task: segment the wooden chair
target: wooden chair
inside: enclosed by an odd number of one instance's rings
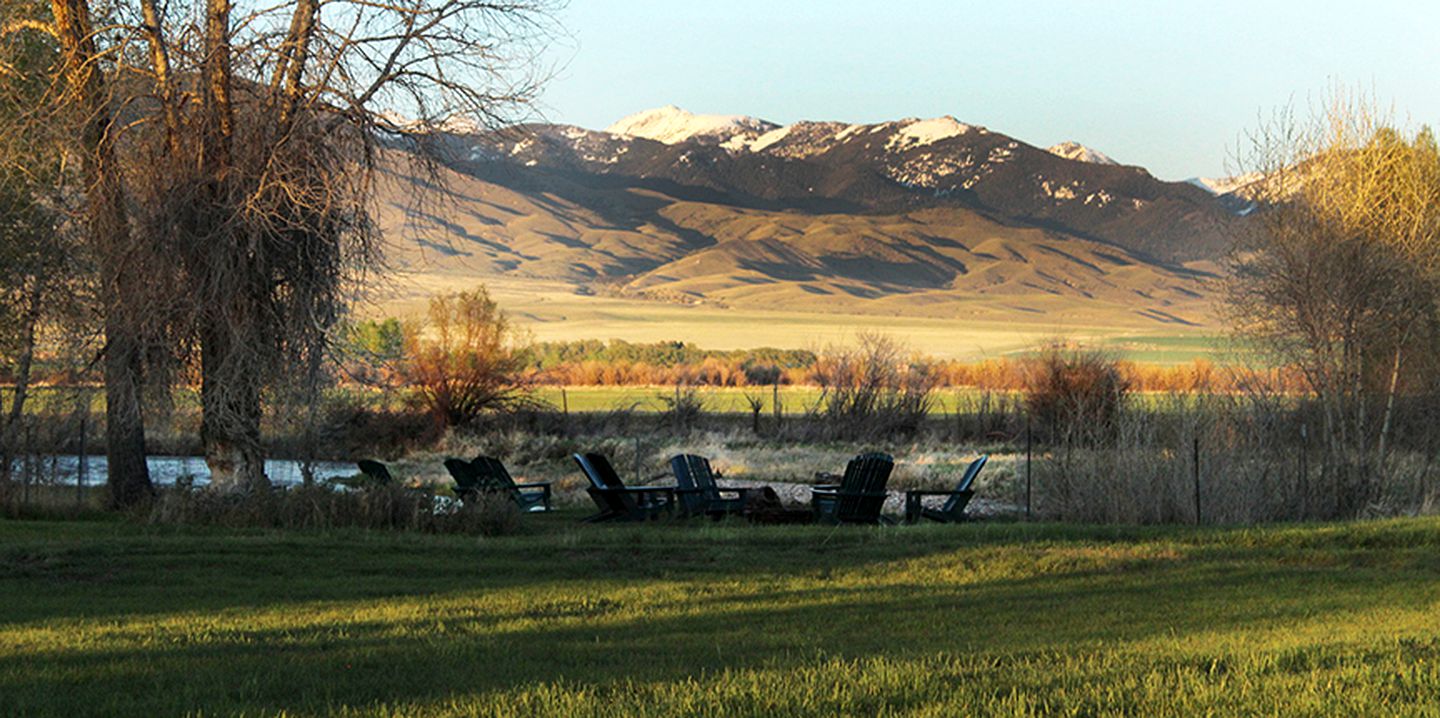
[[[598,513],[586,518],[585,522],[622,521],[642,521],[657,518],[661,515],[673,513],[675,492],[675,487],[630,487],[626,486],[605,456],[597,453],[577,454],[572,456],[591,484],[586,490],[599,509]]]
[[[834,523],[854,523],[875,524],[887,521],[881,514],[887,495],[885,488],[894,465],[893,458],[886,454],[873,452],[859,455],[849,462],[839,484],[815,486],[812,490],[812,511],[816,521]]]
[[[517,483],[510,474],[502,462],[495,458],[481,455],[472,460],[470,464],[478,483],[479,490],[504,494],[514,501],[525,512],[547,512],[552,510],[552,489],[551,482],[537,482]]]
[[[677,482],[675,492],[683,516],[707,515],[715,518],[742,513],[751,488],[723,488],[718,486],[708,459],[699,455],[683,454],[671,458],[670,465]]]
[[[988,461],[988,455],[982,455],[969,465],[953,491],[906,490],[905,518],[907,522],[914,523],[922,518],[945,523],[957,523],[965,520],[964,512],[974,493],[971,487],[976,478]],[[924,508],[922,501],[925,496],[949,496],[941,508],[937,509]]]

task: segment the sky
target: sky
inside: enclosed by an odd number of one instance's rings
[[[978,2],[952,0],[571,0],[557,17],[565,32],[548,54],[555,73],[542,95],[540,109],[546,120],[602,129],[627,114],[671,104],[699,113],[752,115],[783,124],[801,120],[864,122],[949,115],[1042,147],[1072,139],[1169,180],[1229,175],[1246,133],[1282,105],[1308,109],[1336,85],[1368,92],[1407,125],[1440,123],[1440,2],[1214,1]]]

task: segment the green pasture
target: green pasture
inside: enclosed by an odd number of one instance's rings
[[[1438,715],[1440,707],[1440,519],[1420,519],[1251,529],[1099,528],[1022,524],[869,528],[775,527],[705,523],[589,527],[563,515],[531,518],[528,534],[498,539],[373,533],[151,528],[124,522],[0,521],[0,713],[25,716],[126,715],[446,716],[1223,715]]]

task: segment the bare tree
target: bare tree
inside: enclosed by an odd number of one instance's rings
[[[106,337],[105,362],[111,485],[119,504],[148,496],[140,396],[145,383],[164,383],[184,363],[198,356],[206,453],[216,487],[265,487],[259,428],[266,387],[290,366],[315,373],[330,332],[368,271],[380,266],[379,237],[371,216],[377,170],[401,156],[432,169],[437,130],[475,130],[512,123],[539,87],[537,53],[550,33],[551,0],[290,0],[269,4],[227,0],[124,0],[107,4],[100,34],[90,0],[49,0],[49,16],[6,17],[5,36],[28,32],[52,39],[58,51],[52,104],[67,121],[81,170],[87,232],[98,263]]]
[[[394,144],[423,159],[433,131],[460,126],[476,128],[508,123],[537,91],[532,42],[545,34],[545,0],[496,3],[479,0],[298,0],[260,7],[221,0],[158,7],[143,1],[138,23],[148,44],[148,67],[171,161],[168,181],[155,187],[158,210],[145,223],[174,245],[191,296],[182,321],[198,346],[204,416],[202,434],[213,478],[218,486],[265,486],[259,431],[264,387],[286,366],[314,366],[356,283],[379,263],[379,237],[370,214],[376,172]],[[200,78],[192,98],[174,79],[193,75]]]
[[[1337,91],[1314,117],[1300,121],[1287,109],[1255,133],[1245,169],[1263,177],[1251,188],[1257,202],[1257,226],[1237,244],[1227,293],[1230,318],[1240,331],[1302,371],[1323,412],[1327,467],[1336,496],[1350,495],[1363,503],[1383,470],[1389,451],[1396,395],[1403,387],[1407,358],[1434,353],[1437,283],[1440,278],[1440,154],[1428,129],[1405,136],[1368,99]]]
[[[88,0],[51,0],[47,4],[21,1],[7,4],[0,30],[8,50],[24,44],[53,48],[53,61],[46,67],[32,66],[21,72],[11,56],[0,62],[0,78],[12,85],[45,77],[52,92],[21,118],[10,116],[9,132],[40,127],[64,130],[68,152],[78,159],[77,181],[85,199],[81,215],[88,247],[98,266],[101,300],[106,309],[104,363],[106,382],[107,432],[111,501],[118,506],[145,499],[151,490],[144,454],[144,433],[141,405],[143,338],[137,318],[145,314],[139,302],[124,299],[131,288],[149,281],[135,262],[118,159],[114,97],[114,58],[97,43]]]

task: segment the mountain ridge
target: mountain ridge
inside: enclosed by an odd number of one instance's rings
[[[741,115],[697,115],[672,106],[630,115],[601,132],[569,125],[531,124],[497,132],[449,134],[441,138],[450,183],[464,185],[463,201],[441,213],[391,215],[390,229],[428,247],[439,264],[473,264],[475,273],[564,280],[584,291],[600,291],[661,300],[729,306],[782,305],[810,310],[960,316],[976,299],[1013,306],[1014,311],[1053,311],[1065,302],[1098,303],[1170,322],[1207,313],[1207,284],[1237,216],[1204,187],[1159,181],[1142,168],[1106,163],[1092,149],[1068,158],[950,116],[859,124],[809,120],[783,125]]]

